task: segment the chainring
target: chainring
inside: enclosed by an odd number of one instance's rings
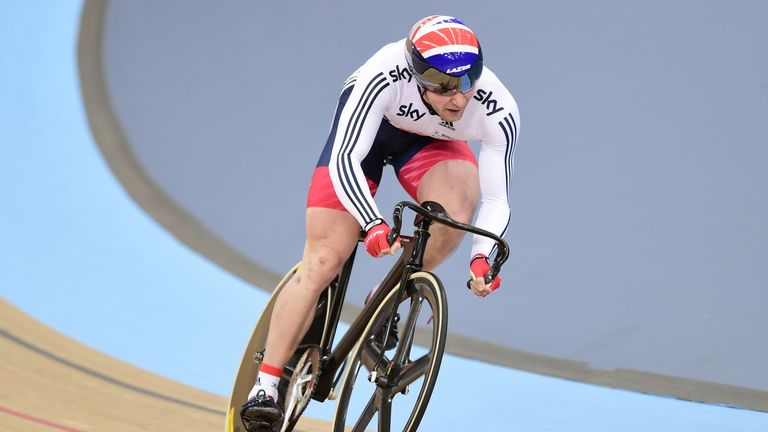
[[[292,430],[292,429],[307,406],[314,392],[318,381],[320,370],[320,354],[318,346],[308,346],[300,357],[296,363],[287,386],[284,402],[285,414],[285,419],[281,432]]]

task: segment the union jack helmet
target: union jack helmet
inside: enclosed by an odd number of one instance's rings
[[[475,34],[458,18],[442,15],[433,15],[420,20],[413,26],[406,41],[406,57],[409,67],[421,88],[440,94],[449,95],[459,92],[465,93],[472,90],[481,76],[483,68],[482,50]]]

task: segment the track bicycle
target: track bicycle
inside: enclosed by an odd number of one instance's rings
[[[343,304],[355,257],[354,250],[339,274],[322,293],[315,308],[315,317],[307,333],[284,369],[279,389],[284,415],[281,431],[292,431],[311,399],[319,401],[337,400],[332,430],[360,432],[366,430],[377,416],[375,427],[381,432],[393,430],[416,431],[425,412],[436,382],[445,346],[447,330],[447,306],[445,290],[441,281],[435,274],[423,270],[423,259],[430,235],[429,228],[434,223],[494,239],[498,249],[489,273],[484,277],[487,284],[493,280],[508,257],[508,244],[501,238],[491,232],[453,220],[439,203],[427,201],[420,206],[404,200],[394,207],[393,226],[388,238],[390,245],[399,238],[403,247],[402,253],[377,289],[339,340],[335,340]],[[242,360],[229,403],[226,426],[228,432],[246,432],[239,418],[239,410],[256,378],[263,357],[272,309],[277,296],[299,267],[299,262],[278,284],[256,325]],[[413,236],[401,235],[402,215],[406,207],[416,213]]]

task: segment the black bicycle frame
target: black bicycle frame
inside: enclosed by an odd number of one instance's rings
[[[325,326],[314,330],[321,331],[321,337],[314,336],[315,340],[320,340],[321,372],[312,398],[319,401],[326,400],[335,384],[334,379],[350,353],[362,335],[377,309],[395,287],[400,287],[392,313],[394,313],[411,275],[422,270],[425,251],[430,234],[428,229],[432,223],[437,222],[459,230],[481,235],[491,238],[497,242],[498,251],[490,271],[486,278],[487,283],[494,279],[508,256],[508,247],[505,241],[494,234],[476,227],[453,220],[438,203],[424,202],[421,206],[404,201],[396,205],[393,215],[393,227],[388,239],[391,245],[399,237],[402,225],[402,210],[407,206],[419,215],[415,222],[416,229],[412,237],[402,236],[403,251],[400,256],[381,283],[379,288],[352,323],[335,348],[332,348],[357,249],[355,248],[335,280],[329,287],[331,300],[327,306],[330,319],[324,320]],[[393,320],[387,319],[388,327],[384,334],[388,334]]]
[[[323,332],[325,336],[320,347],[322,371],[312,398],[323,402],[328,396],[334,384],[334,379],[339,369],[343,365],[346,358],[362,335],[379,305],[400,280],[406,270],[405,261],[406,253],[413,249],[413,244],[406,244],[403,253],[381,283],[380,288],[366,304],[358,316],[352,323],[337,345],[331,350],[336,331],[338,326],[340,314],[348,284],[355,252],[351,255],[334,283],[336,289],[331,293],[330,312],[330,319],[325,321],[327,327]]]

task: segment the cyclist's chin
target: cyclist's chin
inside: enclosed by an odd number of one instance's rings
[[[438,113],[442,120],[449,122],[455,122],[461,119],[463,115],[465,109],[452,109],[444,108]]]

